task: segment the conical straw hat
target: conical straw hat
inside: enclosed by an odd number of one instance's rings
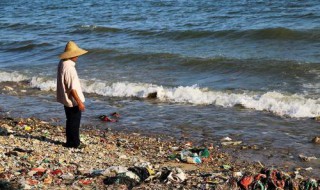
[[[76,43],[72,41],[69,41],[66,46],[64,52],[65,53],[63,53],[59,56],[61,60],[62,59],[66,59],[79,56],[84,54],[88,52],[88,51],[85,50],[78,47]]]

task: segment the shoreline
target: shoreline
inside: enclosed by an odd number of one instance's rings
[[[72,189],[83,188],[113,189],[117,188],[130,189],[144,189],[148,188],[157,189],[176,189],[183,188],[187,189],[214,188],[240,189],[241,184],[247,181],[246,177],[254,177],[267,171],[277,171],[286,183],[290,179],[293,184],[311,184],[320,180],[318,179],[310,180],[312,176],[303,170],[289,171],[265,167],[262,163],[238,159],[241,155],[228,154],[225,147],[221,146],[193,147],[192,143],[174,139],[163,139],[159,137],[150,137],[136,133],[127,133],[89,128],[81,128],[81,139],[87,146],[83,149],[68,149],[62,146],[65,140],[64,126],[54,126],[48,122],[33,118],[12,118],[1,116],[0,121],[0,147],[1,151],[0,176],[0,187],[18,187],[24,189],[59,189],[68,188]],[[119,166],[127,168],[138,167],[150,168],[153,172],[151,181],[141,180],[136,183],[132,181],[118,179],[117,183],[111,183],[106,179],[116,179],[117,175],[106,173],[109,167]],[[182,152],[187,150],[194,151],[199,151],[200,164],[193,164],[181,158]],[[174,171],[180,171],[176,177],[161,179],[165,169],[170,171],[174,177]],[[205,147],[209,150],[209,156],[200,156]],[[252,181],[251,186],[256,181]],[[174,169],[179,167],[181,170]]]

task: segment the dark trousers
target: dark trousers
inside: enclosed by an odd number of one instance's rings
[[[66,146],[71,147],[78,147],[80,144],[80,136],[79,132],[81,117],[81,112],[78,107],[79,106],[71,107],[66,107],[65,105],[64,110],[65,108],[66,120]]]

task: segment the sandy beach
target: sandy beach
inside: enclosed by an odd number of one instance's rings
[[[295,171],[286,171],[275,168],[269,168],[262,163],[250,161],[246,162],[238,160],[226,153],[222,145],[208,145],[204,147],[194,147],[191,142],[178,141],[164,137],[149,137],[134,133],[129,134],[111,131],[110,129],[102,130],[81,128],[81,140],[87,146],[82,149],[64,148],[65,135],[63,126],[55,126],[46,121],[42,121],[35,118],[12,118],[3,116],[0,120],[0,160],[0,189],[244,189],[248,188],[257,189],[268,186],[268,189],[274,189],[278,186],[287,189],[311,189],[315,189],[320,180],[312,178],[300,168]],[[181,157],[186,154],[187,149],[198,155],[189,155],[187,160]],[[202,163],[191,163],[190,158],[199,157]],[[223,141],[231,146],[237,147],[236,142]],[[145,175],[140,175],[142,171],[147,171]],[[205,147],[208,152],[204,155]]]

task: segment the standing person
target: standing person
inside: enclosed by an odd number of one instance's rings
[[[88,52],[87,51],[78,47],[76,43],[72,41],[69,41],[66,46],[64,52],[59,56],[60,60],[57,72],[57,101],[63,104],[66,116],[66,142],[65,147],[76,148],[83,148],[86,146],[80,142],[80,136],[79,132],[81,117],[81,113],[86,110],[84,105],[85,99],[81,88],[80,83],[75,66],[79,56],[80,56]]]

